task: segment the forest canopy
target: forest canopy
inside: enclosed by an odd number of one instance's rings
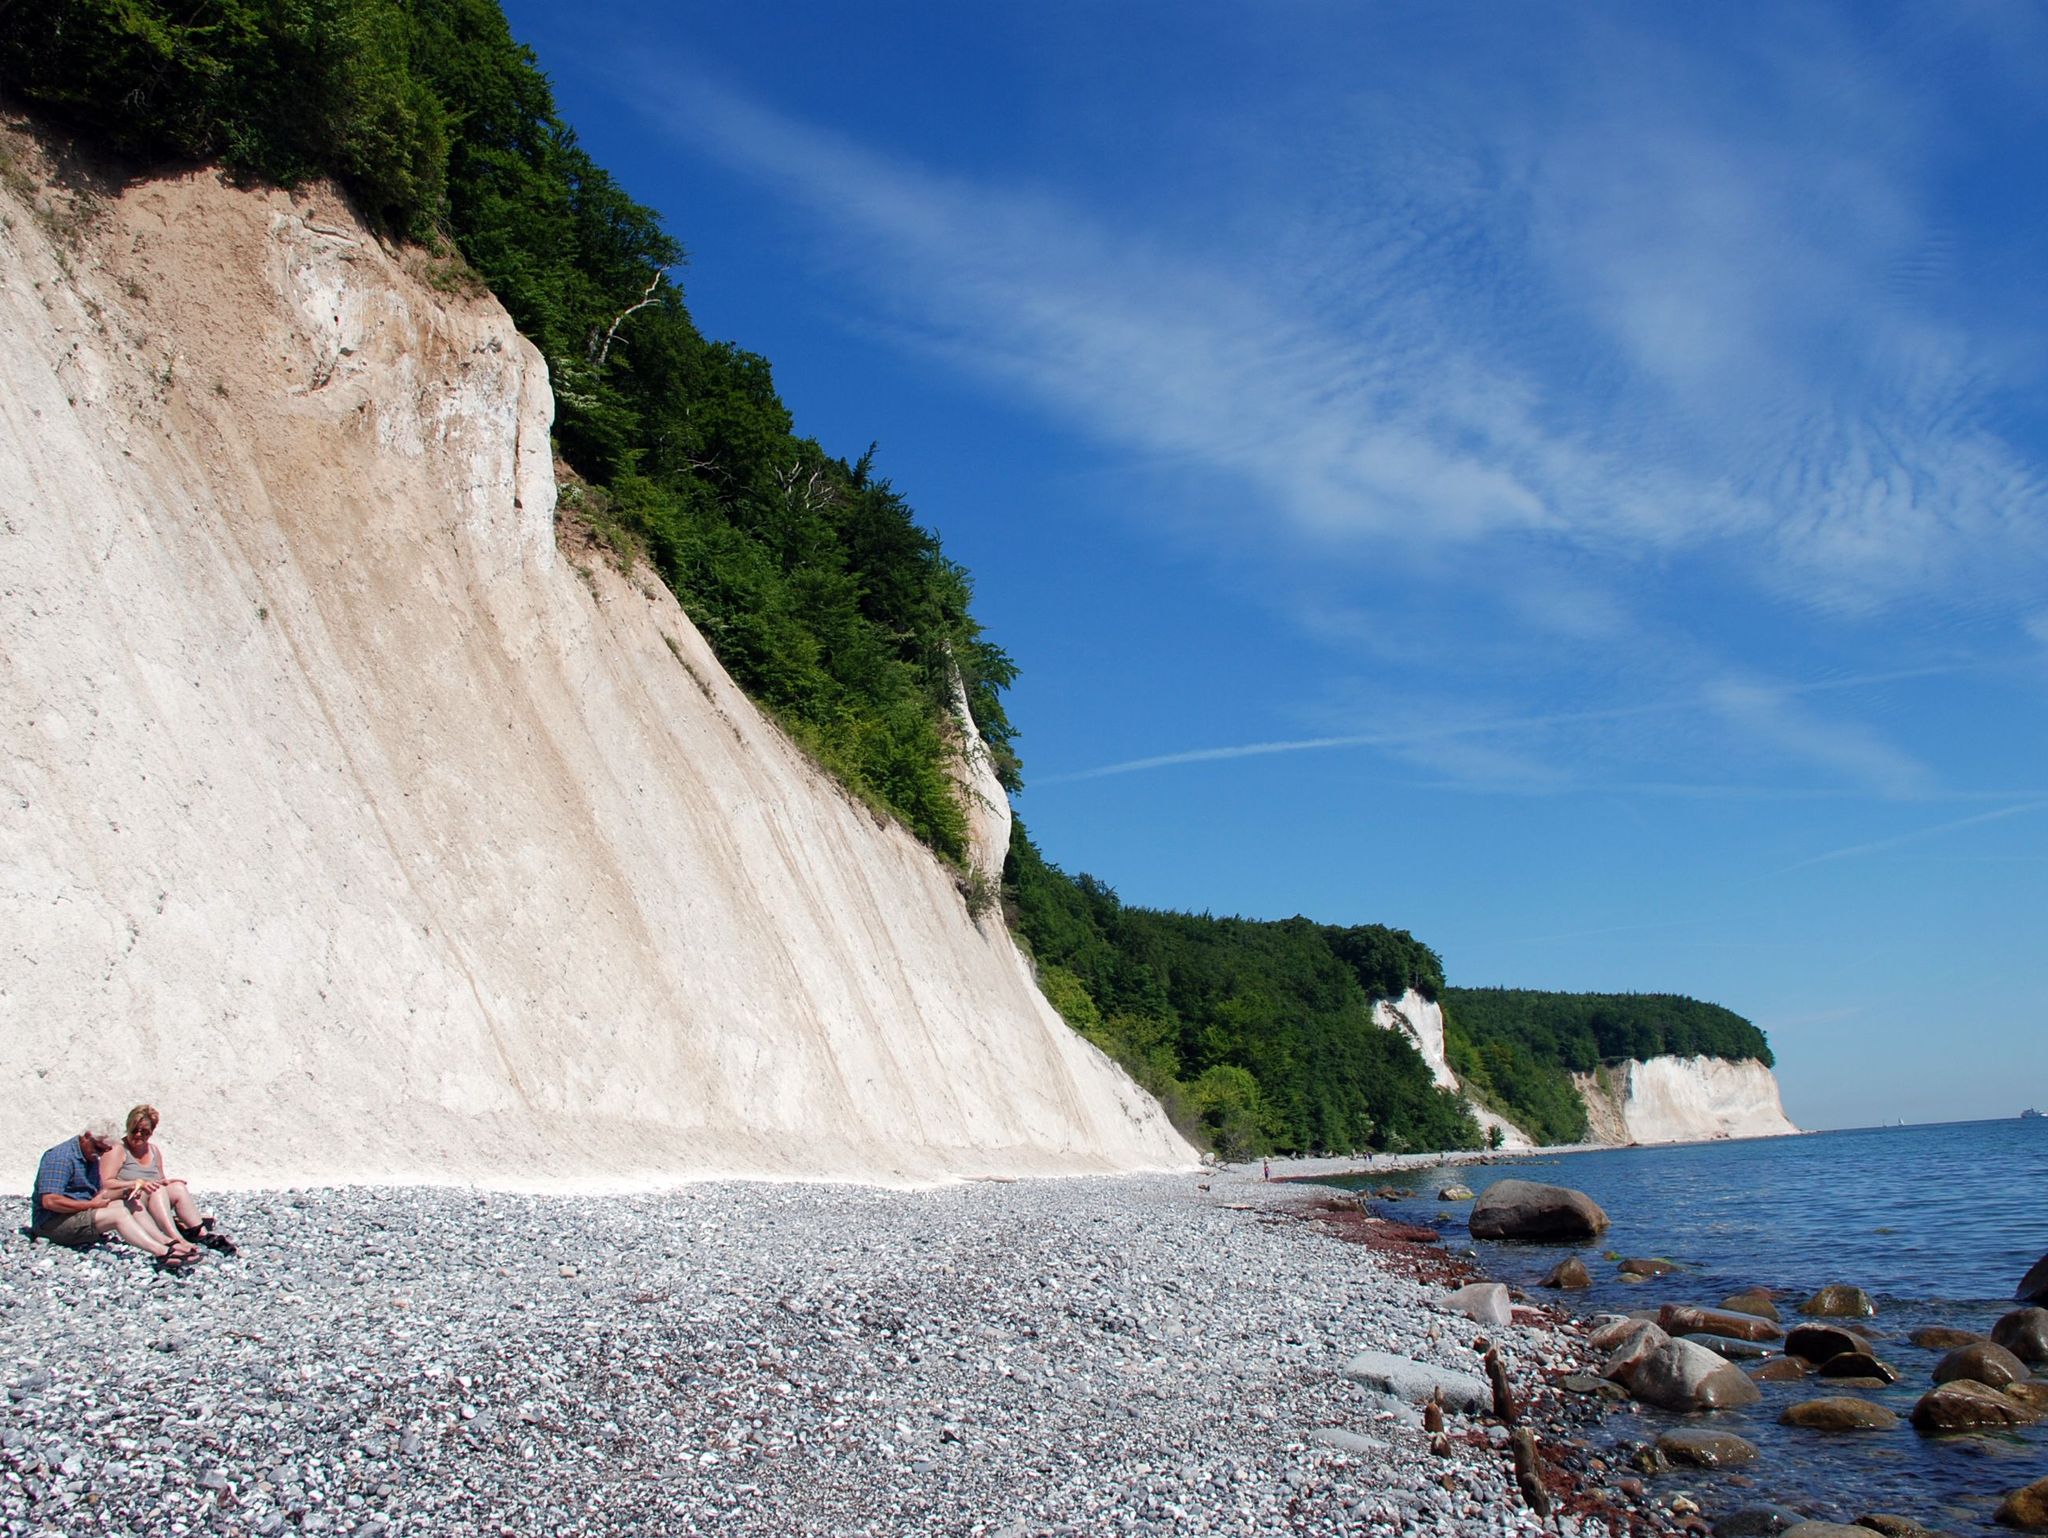
[[[1443,1002],[1472,1041],[1509,1040],[1525,1048],[1542,1061],[1576,1072],[1589,1072],[1605,1062],[1670,1055],[1759,1060],[1768,1067],[1775,1063],[1763,1032],[1746,1019],[1721,1006],[1674,994],[1572,993],[1496,988],[1449,988]]]

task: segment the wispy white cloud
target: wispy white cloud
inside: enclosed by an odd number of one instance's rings
[[[1037,184],[963,176],[767,105],[705,75],[643,79],[638,98],[677,138],[777,192],[818,263],[866,299],[865,323],[1102,442],[1154,492],[1126,499],[1171,535],[1282,573],[1264,584],[1300,630],[1411,675],[1400,709],[1324,707],[1335,728],[1139,757],[1033,781],[1041,785],[1209,762],[1351,748],[1373,750],[1462,784],[1524,790],[1687,777],[1705,753],[1735,776],[1819,775],[1845,794],[1929,799],[1937,771],[1882,724],[1763,680],[1727,608],[1754,604],[1813,634],[1860,631],[1869,658],[1955,653],[1900,640],[1986,617],[2025,625],[2048,568],[2048,473],[1996,404],[2040,369],[2003,293],[1955,279],[1996,269],[1935,216],[1947,136],[1939,89],[1820,10],[1757,17],[1767,34],[1706,51],[1622,13],[1496,70],[1417,68],[1320,109],[1322,126],[1257,185],[1224,184],[1179,217],[1103,206],[1086,180]],[[1562,727],[1682,714],[1693,762],[1650,765],[1655,733],[1560,734]],[[1248,196],[1275,215],[1265,232],[1220,213]],[[1385,592],[1405,579],[1426,595],[1390,624]],[[1542,708],[1602,695],[1617,703],[1589,712]],[[1357,719],[1406,721],[1403,731],[1344,731]],[[1216,239],[1189,238],[1214,210]],[[1646,677],[1672,693],[1644,704]],[[1482,99],[1477,81],[1516,83]]]
[[[1510,782],[1519,788],[1583,788],[1589,781],[1527,755],[1474,746],[1479,740],[1537,736],[1566,729],[1661,717],[1694,716],[1730,723],[1775,750],[1780,759],[1840,771],[1858,788],[1886,797],[1925,800],[1935,788],[1928,768],[1854,723],[1830,721],[1813,713],[1804,702],[1814,697],[1954,675],[1972,668],[1943,664],[1786,683],[1718,678],[1693,691],[1624,705],[1548,712],[1484,711],[1473,706],[1387,709],[1385,714],[1412,722],[1401,727],[1198,748],[1142,757],[1034,779],[1036,784],[1055,785],[1183,766],[1301,753],[1370,749],[1388,751],[1414,764],[1448,770],[1455,777]],[[1662,793],[1705,794],[1704,786],[1665,787]],[[1661,793],[1644,781],[1626,787],[1638,793]],[[1801,789],[1771,793],[1833,793]]]
[[[1915,830],[1891,837],[1836,848],[1792,863],[1768,873],[1774,877],[1828,863],[1891,851],[1966,829],[2048,809],[2048,799],[2039,799]]]
[[[1793,690],[1743,679],[1723,679],[1709,686],[1705,701],[1718,717],[1741,732],[1750,745],[1761,744],[1782,757],[1830,771],[1884,794],[1905,797],[1931,788],[1935,777],[1930,766],[1894,747],[1869,728],[1857,722],[1823,717],[1805,706]]]
[[[1491,138],[1433,146],[1461,197],[1419,196],[1388,117],[1435,105],[1405,97],[1335,129],[1323,171],[1342,178],[1366,213],[1333,223],[1318,255],[1288,269],[1247,250],[1198,252],[1110,222],[1071,195],[944,176],[774,111],[701,77],[659,93],[675,131],[777,186],[830,232],[827,258],[866,286],[907,338],[1128,452],[1233,479],[1247,508],[1312,543],[1370,540],[1379,548],[1470,542],[1514,530],[1622,554],[1721,546],[1758,586],[1849,609],[1936,597],[1954,583],[2003,584],[2040,561],[2048,500],[2039,469],[1980,419],[1985,362],[1970,336],[1888,282],[1932,237],[1915,199],[1914,91],[1866,60],[1836,68],[1819,103],[1784,81],[1760,104],[1639,38],[1596,37],[1615,67],[1581,76],[1568,123],[1510,105],[1485,119]],[[1505,289],[1548,320],[1504,328],[1495,303]],[[1776,153],[1781,135],[1804,142],[1802,155]]]

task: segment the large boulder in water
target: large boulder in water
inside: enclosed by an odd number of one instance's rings
[[[1874,1303],[1863,1289],[1843,1284],[1831,1284],[1820,1289],[1799,1306],[1799,1312],[1810,1317],[1872,1317],[1877,1311]]]
[[[1991,1336],[1992,1341],[2032,1367],[2048,1366],[2048,1308],[2034,1306],[2013,1311],[2002,1317],[1994,1327]]]
[[[1708,1334],[1750,1342],[1767,1342],[1779,1339],[1785,1333],[1778,1324],[1757,1316],[1680,1304],[1667,1304],[1659,1311],[1657,1323],[1670,1334]]]
[[[1711,1351],[1684,1340],[1668,1340],[1635,1366],[1627,1384],[1634,1399],[1665,1409],[1679,1412],[1740,1407],[1760,1401],[1762,1392],[1738,1369]]]
[[[1956,1349],[1943,1357],[1934,1369],[1933,1379],[1938,1385],[1960,1380],[1976,1381],[1997,1390],[2032,1376],[2025,1365],[2010,1351],[1992,1342],[1981,1342]]]
[[[2048,1305],[2048,1254],[2044,1256],[2027,1271],[2016,1289],[2014,1299],[2020,1303]]]
[[[1491,1185],[1477,1198],[1470,1217],[1470,1231],[1475,1238],[1554,1242],[1571,1242],[1595,1238],[1607,1229],[1610,1221],[1602,1209],[1583,1193],[1567,1188],[1506,1178]]]
[[[1930,1326],[1917,1329],[1910,1334],[1909,1341],[1915,1347],[1932,1350],[1947,1351],[1983,1341],[1988,1338],[1983,1333],[1942,1326]]]
[[[1836,1396],[1811,1400],[1789,1406],[1779,1417],[1782,1424],[1809,1429],[1834,1432],[1893,1429],[1899,1422],[1894,1412],[1868,1400],[1852,1396]]]
[[[1929,1434],[2009,1429],[2033,1423],[2040,1418],[2039,1413],[2006,1394],[1975,1381],[1957,1380],[1938,1387],[1922,1397],[1910,1414],[1916,1429]]]

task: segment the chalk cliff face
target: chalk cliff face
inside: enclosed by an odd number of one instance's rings
[[[1574,1075],[1575,1082],[1589,1109],[1591,1141],[1614,1143],[1677,1142],[1784,1135],[1799,1131],[1784,1113],[1775,1074],[1757,1059],[1734,1061],[1707,1057],[1664,1056],[1607,1067],[1604,1086],[1595,1074]]]
[[[1151,1101],[1047,1007],[997,919],[972,920],[950,870],[841,792],[744,699],[660,584],[557,532],[547,371],[495,302],[440,292],[420,256],[381,249],[331,196],[231,190],[199,174],[128,189],[76,236],[5,188],[0,244],[0,859],[0,1168],[24,1182],[34,1155],[95,1115],[155,1102],[174,1169],[211,1181],[461,1179],[533,1185],[738,1174],[895,1180],[1186,1165],[1194,1158]],[[977,863],[998,862],[1009,809],[972,742]]]
[[[1443,1018],[1440,1005],[1409,989],[1397,1000],[1377,1000],[1373,1007],[1373,1022],[1383,1029],[1398,1030],[1410,1040],[1431,1070],[1433,1081],[1440,1088],[1461,1091],[1460,1083],[1447,1061]],[[1537,1146],[1528,1134],[1504,1117],[1468,1098],[1467,1104],[1484,1135],[1497,1128],[1501,1135],[1500,1148],[1523,1151]]]

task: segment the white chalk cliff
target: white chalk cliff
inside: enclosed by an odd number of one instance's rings
[[[748,703],[660,583],[558,539],[547,370],[498,305],[423,282],[424,257],[381,248],[331,195],[233,190],[200,174],[138,185],[100,206],[82,237],[0,188],[0,998],[0,1170],[25,1183],[35,1155],[97,1114],[155,1102],[174,1169],[208,1181],[462,1180],[540,1186],[739,1175],[901,1180],[1188,1165],[1194,1156],[1153,1103],[1046,1005],[998,919],[970,917],[952,871],[841,791]],[[970,741],[978,868],[999,863],[1009,808]]]
[[[1591,1141],[1611,1143],[1659,1143],[1787,1135],[1799,1131],[1784,1112],[1774,1072],[1759,1060],[1661,1056],[1609,1066],[1600,1073],[1573,1076],[1589,1114]]]

